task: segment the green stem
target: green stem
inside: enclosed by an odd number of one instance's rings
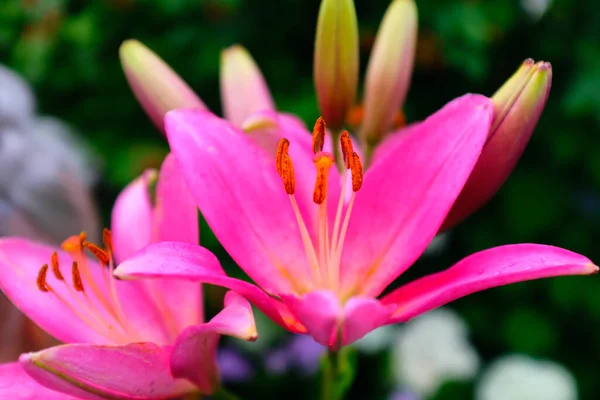
[[[335,351],[328,351],[327,356],[327,365],[323,372],[322,384],[321,399],[326,400],[334,399],[336,397],[335,388],[336,382],[338,378],[339,374],[339,352]]]
[[[239,400],[239,398],[231,393],[225,389],[221,387],[211,396],[212,399],[217,400]]]

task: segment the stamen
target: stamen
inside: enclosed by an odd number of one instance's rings
[[[57,252],[53,252],[52,256],[51,257],[51,264],[53,273],[57,280],[62,281],[64,281],[64,277],[61,272],[59,266],[58,256]]]
[[[278,173],[281,177],[283,181],[285,190],[288,195],[293,195],[295,192],[295,177],[293,165],[291,158],[288,153],[290,143],[288,139],[282,138],[279,143],[276,155],[276,169]]]
[[[84,292],[84,288],[81,276],[79,270],[77,261],[73,261],[72,266],[72,279],[73,285],[76,291],[83,292]]]
[[[279,142],[276,154],[276,169],[279,175],[283,178],[282,172],[283,174],[284,161],[285,157],[288,153],[290,143],[288,139],[282,138]]]
[[[63,241],[63,242],[61,246],[62,249],[71,254],[80,250],[80,236],[72,236]]]
[[[38,289],[42,292],[49,292],[49,289],[46,283],[46,278],[47,274],[48,266],[47,264],[44,264],[39,271],[38,274],[36,282]]]
[[[352,177],[352,181],[353,191],[356,192],[362,187],[363,179],[363,172],[362,163],[359,156],[356,152],[352,152],[352,163],[351,161],[350,166]]]
[[[284,161],[283,165],[282,176],[285,190],[287,194],[292,195],[295,193],[295,177],[293,165],[292,161],[290,156],[286,154],[284,157]]]
[[[108,254],[106,252],[96,245],[92,243],[88,242],[83,242],[83,246],[89,250],[98,260],[103,266],[105,266],[109,264],[110,258]]]
[[[334,162],[333,157],[330,153],[321,152],[316,154],[313,160],[317,170],[317,175],[313,195],[313,200],[317,205],[323,204],[327,196],[327,186],[329,173],[332,166]]]
[[[316,122],[313,129],[312,146],[314,154],[316,154],[323,151],[324,143],[325,141],[326,125],[323,117],[319,117]]]
[[[352,161],[351,158],[352,154],[354,153],[352,141],[348,132],[344,130],[340,136],[340,144],[343,156],[344,164],[347,169],[350,169],[350,165]]]
[[[113,247],[112,235],[110,230],[104,227],[102,239],[103,241],[103,245],[106,252],[110,255],[114,254]]]
[[[83,247],[83,243],[85,242],[87,237],[85,232],[83,231],[81,231],[79,237],[79,241],[80,247]]]

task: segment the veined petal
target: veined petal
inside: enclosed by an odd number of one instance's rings
[[[163,162],[160,171],[156,191],[156,205],[153,211],[154,242],[169,241],[175,241],[198,244],[199,240],[199,225],[197,209],[185,182],[179,172],[177,163],[173,155],[169,154]],[[164,279],[146,283],[152,292],[152,295],[166,320],[175,327],[174,331],[180,332],[186,327],[197,324],[203,321],[203,310],[201,286],[195,282],[184,282],[176,280]]]
[[[460,192],[478,158],[486,139],[492,118],[493,106],[490,100],[484,96],[468,94],[452,101],[417,126],[384,157],[375,160],[372,166],[366,172],[362,188],[357,195],[342,256],[342,286],[344,295],[361,294],[368,296],[376,296],[392,281],[403,272],[420,256],[436,233]]]
[[[147,247],[129,258],[116,269],[114,273],[117,277],[124,279],[149,278],[161,278],[180,279],[216,285],[231,289],[250,301],[274,321],[292,332],[305,332],[305,328],[297,321],[284,304],[273,298],[256,286],[241,280],[228,277],[221,268],[217,258],[204,248],[184,243],[172,242],[161,242]]]
[[[201,212],[219,240],[235,261],[261,286],[270,293],[293,292],[300,291],[309,284],[308,264],[294,214],[281,180],[275,169],[275,162],[266,152],[254,145],[246,135],[226,122],[209,113],[190,110],[175,110],[166,116],[167,135],[173,152],[181,167],[181,171]],[[293,161],[298,168],[315,169],[311,161],[301,158]]]
[[[23,400],[36,400],[40,399],[49,400],[77,400],[79,397],[74,397],[48,389],[40,384],[27,374],[19,363],[14,363],[4,364],[0,365],[0,399]]]
[[[188,380],[174,378],[171,373],[169,363],[170,349],[151,343],[133,343],[121,347],[113,346],[101,346],[77,344],[57,346],[39,352],[22,355],[19,361],[27,373],[41,384],[56,391],[86,399],[163,399],[176,397],[197,390]]]
[[[251,306],[244,298],[234,292],[228,292],[225,298],[225,308],[208,323],[187,328],[178,338],[173,347],[170,360],[173,377],[185,378],[194,383],[202,393],[213,394],[218,385],[219,377],[216,356],[218,342],[222,334],[252,341],[256,340],[257,333]]]
[[[566,275],[585,275],[597,273],[599,268],[585,257],[567,250],[552,246],[533,244],[518,244],[497,247],[476,253],[462,260],[447,270],[417,280],[402,287],[383,297],[381,301],[385,304],[395,304],[398,308],[390,322],[404,322],[418,315],[470,294],[490,288],[523,281]]]
[[[264,78],[257,65],[246,49],[239,45],[236,45],[224,50],[221,57],[221,90],[223,113],[226,119],[237,126],[241,126],[245,119],[256,111],[275,110],[275,106]]]
[[[70,259],[67,254],[51,247],[23,239],[13,238],[0,239],[0,288],[13,304],[43,329],[56,338],[64,342],[107,343],[107,339],[100,333],[86,324],[52,294],[40,291],[36,284],[38,272],[43,264],[48,264],[53,251],[57,251],[60,260]],[[72,300],[69,292],[61,282],[52,279],[51,283],[54,290],[65,299]],[[70,274],[65,273],[65,278],[71,285]]]
[[[163,120],[166,113],[171,110],[184,107],[189,108],[196,108],[206,110],[206,106],[178,75],[156,54],[137,40],[127,40],[122,45],[119,51],[122,66],[134,94],[150,118],[160,130],[164,132],[164,124]]]
[[[111,227],[115,256],[117,264],[137,251],[152,242],[153,230],[153,213],[150,195],[150,188],[151,184],[156,182],[157,174],[156,170],[148,170],[124,188],[117,198],[114,205],[111,218]]]
[[[154,210],[154,230],[156,237],[154,242],[161,241],[177,241],[195,244],[199,243],[199,228],[197,210],[195,203],[179,171],[177,163],[173,155],[169,154],[164,160],[160,170],[156,190],[156,206]]]
[[[301,297],[294,295],[280,295],[291,311],[306,328],[308,334],[312,336],[316,342],[333,349],[337,349],[339,343],[338,336],[338,332],[344,320],[344,311],[339,299],[333,292],[325,290],[317,290],[309,293]]]

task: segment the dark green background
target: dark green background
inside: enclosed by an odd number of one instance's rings
[[[117,49],[124,39],[137,38],[159,53],[188,82],[215,112],[220,112],[218,88],[219,51],[238,42],[248,48],[264,72],[279,108],[298,114],[310,123],[318,116],[312,80],[312,56],[318,1],[314,0],[46,0],[0,0],[0,61],[21,72],[37,91],[40,111],[60,117],[75,126],[104,161],[103,178],[96,191],[105,217],[118,191],[144,168],[158,165],[168,147],[138,106],[121,72]],[[513,0],[418,0],[420,35],[416,68],[405,111],[410,121],[423,118],[449,100],[467,91],[491,95],[526,57],[552,62],[554,78],[549,102],[520,164],[491,203],[453,231],[449,249],[440,255],[423,260],[401,278],[402,282],[446,267],[469,253],[504,243],[529,242],[553,244],[581,252],[597,262],[600,212],[600,3],[593,0],[556,0],[540,21],[534,21]],[[452,304],[470,324],[473,341],[486,361],[506,352],[522,352],[564,363],[576,376],[583,400],[597,398],[596,369],[600,355],[600,283],[596,277],[571,277],[518,284],[478,294]],[[368,389],[371,399],[385,394],[388,389],[384,355],[362,359],[353,397]],[[385,0],[356,0],[362,38],[362,71],[378,24],[389,2]],[[293,379],[277,382],[274,378],[263,377],[252,384],[237,388],[240,393],[301,395],[308,387]],[[449,385],[442,390],[438,399],[470,398],[470,385]],[[220,252],[205,228],[202,243]]]

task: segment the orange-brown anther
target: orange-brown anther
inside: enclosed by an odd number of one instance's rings
[[[324,146],[325,138],[325,133],[326,125],[323,117],[319,117],[316,122],[313,129],[312,144],[314,155],[322,151]]]
[[[328,178],[331,167],[334,162],[333,158],[330,154],[321,152],[315,156],[313,161],[317,170],[317,175],[313,195],[313,201],[318,205],[322,204],[325,200],[327,196]]]
[[[85,232],[83,231],[81,231],[79,237],[79,243],[81,248],[83,248],[83,244],[86,240],[87,236]]]
[[[283,178],[283,170],[285,161],[285,157],[288,153],[290,143],[288,139],[282,138],[279,142],[276,154],[276,169],[279,175]]]
[[[84,247],[88,249],[98,260],[102,265],[108,265],[110,261],[109,255],[106,252],[96,245],[92,243],[88,242],[83,242]]]
[[[51,265],[53,273],[57,280],[64,281],[64,277],[61,272],[59,268],[59,263],[58,256],[57,252],[53,252],[52,256],[51,257]]]
[[[72,236],[68,238],[62,243],[62,249],[70,253],[72,253],[81,249],[80,242],[81,242],[80,237],[81,236]]]
[[[77,261],[73,261],[72,268],[72,278],[73,286],[77,291],[82,292],[84,291],[84,287],[79,270]]]
[[[362,163],[359,156],[356,152],[352,152],[352,161],[350,164],[352,179],[353,192],[357,192],[362,187],[363,179],[363,172]]]
[[[47,274],[48,266],[47,264],[44,264],[39,271],[38,274],[36,282],[38,289],[42,292],[49,292],[49,289],[46,283],[46,278]]]
[[[109,255],[114,253],[113,250],[113,246],[112,235],[110,230],[106,228],[103,229],[103,234],[102,238],[105,251],[109,253]]]
[[[350,169],[350,165],[352,161],[351,157],[354,152],[353,148],[352,141],[348,132],[344,130],[340,136],[340,144],[343,156],[344,164],[347,169]]]
[[[291,158],[288,154],[283,155],[282,169],[281,176],[283,180],[285,190],[288,195],[293,195],[295,192],[295,177],[293,165]]]

